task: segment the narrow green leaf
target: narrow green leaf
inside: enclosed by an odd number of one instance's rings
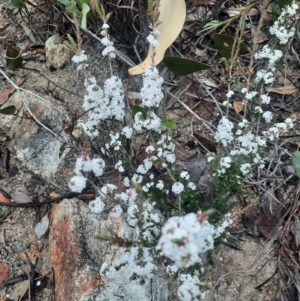
[[[36,43],[36,41],[33,34],[32,35],[32,30],[29,28],[24,24],[22,24],[22,26],[25,32],[29,38],[32,42]]]
[[[60,147],[59,152],[59,158],[61,158],[61,157],[64,152],[66,148],[66,145],[64,144]]]
[[[167,129],[171,130],[175,128],[176,126],[176,120],[174,119],[170,119],[163,117],[160,118],[161,120],[162,125],[166,127]]]
[[[4,3],[7,3],[11,5],[15,8],[17,9],[21,9],[25,7],[25,5],[24,0],[4,0]]]
[[[148,108],[139,106],[132,106],[132,113],[133,119],[137,113],[140,112],[142,113],[142,116],[144,120],[147,118]]]
[[[89,4],[90,0],[79,0],[81,7],[82,7],[84,3],[87,4]]]
[[[18,68],[22,67],[23,59],[19,51],[15,48],[14,48],[12,44],[10,44],[7,46],[6,55],[6,65],[7,69],[13,70],[17,70]]]
[[[12,105],[13,106],[9,106],[2,109],[0,109],[0,114],[9,115],[11,115],[15,112],[16,108],[16,107]]]
[[[59,2],[66,6],[66,7],[71,5],[71,2],[67,0],[56,0]]]
[[[293,160],[293,164],[296,171],[297,176],[300,178],[300,151],[295,151],[297,152],[294,152],[292,160]]]
[[[193,60],[184,58],[176,57],[164,57],[163,61],[170,70],[177,75],[187,75],[196,72],[204,70],[210,69],[210,66]]]
[[[221,56],[226,58],[229,59],[231,58],[232,50],[236,39],[235,38],[228,35],[216,34],[212,37],[217,49]],[[239,54],[242,54],[248,51],[248,49],[244,42],[242,42],[239,46]]]
[[[90,6],[89,8],[88,4],[84,3],[82,5],[82,14],[81,27],[84,29],[88,28],[87,27],[87,15],[90,10]]]

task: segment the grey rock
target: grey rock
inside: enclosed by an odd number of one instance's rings
[[[28,113],[22,102],[21,97],[19,93],[15,93],[10,99],[10,103],[16,106],[19,116],[25,116],[21,119],[11,115],[2,115],[0,119],[0,128],[14,138],[14,144],[9,146],[14,148],[14,152],[22,164],[28,169],[34,173],[47,180],[52,180],[53,176],[58,172],[61,163],[65,156],[64,152],[60,158],[59,153],[62,146],[63,142],[54,137],[50,132],[35,123]],[[62,130],[62,119],[68,119],[66,111],[58,102],[46,96],[44,101],[31,94],[21,92],[27,104],[31,111],[38,120],[63,136],[63,139],[68,139],[68,136]]]
[[[72,51],[69,49],[63,44],[62,44],[60,39],[58,35],[54,35],[47,40],[45,44],[45,49],[47,64],[48,68],[62,69],[67,65],[65,64],[69,63],[72,56]]]

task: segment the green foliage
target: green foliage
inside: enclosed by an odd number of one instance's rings
[[[132,117],[134,118],[137,113],[140,112],[142,113],[142,117],[144,118],[145,121],[147,118],[147,114],[149,109],[147,107],[137,106],[132,106]]]
[[[7,46],[6,55],[6,68],[10,70],[16,70],[22,67],[23,61],[22,55],[20,53],[16,48],[14,48],[12,44],[10,44]]]
[[[150,202],[155,202],[157,207],[165,216],[178,215],[184,215],[188,213],[195,212],[201,209],[199,201],[199,193],[195,190],[190,189],[186,185],[185,189],[180,196],[174,196],[169,187],[166,185],[166,189],[161,190],[154,186],[149,189]],[[180,206],[179,204],[180,201]]]
[[[164,57],[163,61],[166,65],[174,74],[179,75],[185,75],[192,74],[192,73],[205,70],[210,69],[210,66],[206,64],[200,63],[196,61],[190,59],[175,57]]]
[[[81,27],[84,29],[88,28],[87,27],[87,15],[90,10],[90,6],[89,8],[88,4],[84,3],[82,3],[82,14]]]
[[[15,114],[13,113],[16,111],[16,107],[12,105],[13,106],[9,106],[2,109],[0,109],[0,114],[9,115]]]
[[[25,7],[25,1],[23,0],[3,0],[5,4],[6,3],[7,3],[11,5],[12,6],[17,9],[21,9]]]
[[[300,151],[295,151],[297,152],[294,152],[292,160],[293,160],[293,164],[296,171],[297,176],[300,178]]]
[[[63,0],[56,0],[65,6],[67,11],[79,20],[81,28],[86,29],[87,27],[87,17],[88,13],[90,10],[89,4],[90,0],[79,0],[75,1]],[[78,8],[79,6],[79,10]]]
[[[215,209],[215,212],[209,216],[209,222],[213,225],[218,225],[219,222],[223,220],[225,215],[231,211],[239,202],[232,202],[228,203],[229,199],[235,196],[243,194],[248,194],[250,193],[243,188],[243,183],[244,177],[240,170],[241,165],[246,162],[247,158],[240,157],[238,161],[232,161],[230,168],[226,168],[224,173],[219,174],[220,166],[218,159],[213,160],[211,164],[215,175],[213,179],[213,188],[211,193],[208,198],[208,202],[201,205],[201,208],[203,211],[211,209]]]
[[[282,9],[286,7],[287,6],[292,4],[293,0],[275,0],[275,3]]]
[[[221,56],[227,59],[230,59],[233,52],[237,51],[235,50],[237,49],[240,55],[248,51],[248,49],[244,42],[240,43],[240,45],[237,45],[237,39],[228,35],[220,34],[215,34],[212,38],[215,44],[217,49]],[[233,49],[234,46],[236,49]]]
[[[164,117],[159,118],[161,119],[161,122],[163,126],[170,130],[175,129],[176,125],[176,120],[174,119],[168,119]]]

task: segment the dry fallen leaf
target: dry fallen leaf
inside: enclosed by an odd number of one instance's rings
[[[278,224],[280,220],[280,218],[270,213],[266,213],[264,214],[260,214],[257,219],[258,227],[259,225],[260,230],[264,237],[269,238],[272,236],[270,235],[275,235],[275,231],[278,226]]]
[[[186,164],[186,168],[190,176],[190,181],[196,184],[197,184],[206,167],[206,156],[199,151],[189,158]]]
[[[2,105],[8,100],[12,93],[14,93],[15,89],[12,85],[6,85],[0,92],[0,106]],[[22,78],[18,80],[16,84],[17,86],[21,86],[22,84],[25,80],[25,78]]]
[[[267,93],[268,92],[271,92],[283,95],[288,95],[293,94],[297,91],[299,90],[294,86],[290,86],[292,85],[288,86],[287,86],[275,88],[266,88]]]
[[[30,250],[39,260],[43,260],[43,256],[42,256],[40,248],[38,244],[31,244],[30,246]]]
[[[269,38],[264,32],[260,30],[261,31],[257,32],[258,31],[257,27],[253,26],[251,29],[251,34],[253,38],[256,36],[256,43],[262,43],[269,40]]]
[[[184,24],[185,19],[186,15],[186,5],[184,0],[161,0],[159,8],[159,15],[158,22],[162,22],[157,26],[157,29],[160,33],[156,39],[159,43],[159,46],[155,49],[150,45],[146,59],[140,64],[136,66],[129,69],[128,71],[130,75],[136,75],[144,73],[147,67],[152,64],[156,65],[160,63],[163,59],[165,52],[169,46],[173,43],[179,34]]]
[[[3,262],[0,262],[0,289],[2,289],[3,288],[5,284],[8,279],[9,273],[9,268],[7,264]]]
[[[242,101],[235,101],[233,102],[233,106],[234,108],[236,113],[239,114],[244,110],[244,107]]]
[[[54,192],[52,192],[48,195],[52,198],[56,198],[60,197],[60,194],[57,193],[53,191]]]
[[[183,147],[176,143],[175,153],[177,158],[180,160],[185,162],[196,153],[196,150],[187,150]]]
[[[11,203],[10,199],[5,196],[5,195],[0,192],[0,202],[3,203]]]
[[[216,144],[212,141],[201,135],[194,129],[193,132],[194,137],[195,137],[198,142],[201,149],[203,151],[206,153],[208,151],[212,153],[217,153]]]

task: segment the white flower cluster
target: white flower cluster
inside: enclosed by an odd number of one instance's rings
[[[260,51],[255,54],[255,59],[264,59],[262,58],[268,59],[268,69],[274,67],[275,63],[281,58],[283,54],[281,50],[277,50],[277,49],[274,50],[270,49],[268,45],[265,45]]]
[[[146,281],[153,278],[156,267],[153,262],[153,257],[149,248],[144,248],[132,247],[127,250],[121,247],[120,252],[122,255],[122,264],[125,264],[126,272],[126,276],[129,281],[133,276],[138,277]],[[117,271],[114,267],[110,266],[106,262],[101,266],[100,273],[101,275],[105,275],[107,279],[112,280],[116,277]]]
[[[262,115],[262,116],[268,124],[269,123],[272,121],[273,115],[270,111],[265,111]]]
[[[287,132],[288,130],[293,128],[293,122],[291,118],[287,118],[284,123],[278,123],[273,126],[266,131],[263,131],[264,136],[270,140],[271,141],[272,141],[279,138],[279,136]]]
[[[104,57],[108,55],[109,57],[113,59],[116,57],[115,52],[115,50],[113,46],[113,42],[110,41],[110,38],[108,33],[109,25],[107,24],[103,24],[101,34],[103,37],[101,40],[101,42],[105,47],[103,51],[102,50],[102,54]]]
[[[86,186],[86,182],[87,180],[82,174],[82,172],[93,172],[96,176],[100,176],[103,174],[105,167],[105,163],[103,159],[99,158],[90,159],[88,157],[84,159],[80,157],[81,158],[77,158],[77,159],[74,171],[75,175],[70,179],[69,184],[71,191],[80,193]]]
[[[72,60],[73,62],[78,64],[79,63],[83,63],[81,62],[87,61],[87,55],[86,55],[84,50],[82,50],[79,54],[75,54],[72,58]]]
[[[100,214],[103,210],[105,206],[105,204],[100,197],[97,197],[97,198],[89,203],[89,207],[91,212],[93,213]]]
[[[163,134],[162,136],[161,134],[160,140],[158,140],[156,144],[157,144],[156,153],[158,157],[166,161],[167,162],[172,164],[175,163],[176,158],[175,153],[175,144],[173,141],[172,137],[169,135]],[[162,165],[163,168],[167,167],[167,165],[168,164],[164,163]]]
[[[224,147],[225,147],[233,141],[234,139],[232,131],[233,127],[233,123],[229,121],[227,117],[223,116],[218,125],[217,130],[215,134],[215,139],[217,142],[221,142]]]
[[[123,135],[128,139],[130,139],[132,137],[133,133],[133,129],[131,127],[127,126],[124,126],[121,132],[122,136]]]
[[[291,37],[295,34],[295,28],[293,25],[294,21],[293,18],[296,14],[298,9],[299,9],[299,5],[295,3],[293,3],[282,10],[281,14],[278,19],[269,30],[271,34],[276,36],[279,40],[280,45],[281,44],[286,44]]]
[[[265,70],[261,70],[257,71],[255,80],[257,83],[261,81],[262,80],[263,80],[265,84],[270,84],[274,81],[273,72]]]
[[[156,38],[160,33],[158,30],[156,30],[152,32],[147,36],[147,39],[150,44],[151,45],[155,48],[157,48],[159,45],[159,43]]]
[[[162,129],[161,122],[161,121],[153,111],[147,113],[147,118],[145,121],[144,119],[141,112],[139,112],[135,114],[133,127],[136,131],[140,131],[144,128],[146,128],[148,130],[152,130],[157,132],[160,133]]]
[[[172,191],[173,193],[178,195],[182,193],[184,190],[184,185],[182,183],[176,182],[172,185]]]
[[[110,140],[109,142],[105,144],[105,147],[108,149],[112,149],[116,151],[119,151],[122,145],[121,140],[119,140],[120,138],[120,134],[118,133],[114,133],[112,132],[109,134]]]
[[[161,254],[174,261],[176,266],[180,268],[186,268],[202,261],[198,254],[208,251],[214,247],[214,239],[215,229],[207,222],[200,222],[196,213],[190,213],[182,217],[175,216],[168,219],[168,220],[162,229],[162,234],[158,242],[157,248],[161,253]]]
[[[119,218],[123,212],[123,210],[121,206],[119,205],[117,205],[110,211],[109,216],[115,218]]]
[[[101,194],[97,198],[89,203],[89,207],[92,213],[98,213],[98,214],[102,212],[105,206],[104,200],[108,198],[106,197],[110,194],[114,194],[112,193],[118,188],[114,185],[110,184],[106,184],[101,188],[99,192]]]
[[[199,278],[195,275],[185,274],[181,274],[179,278],[181,285],[179,286],[177,294],[181,301],[192,301],[197,300],[205,298],[206,294],[205,292],[201,292],[200,287],[200,282]]]
[[[88,113],[88,120],[85,122],[81,121],[80,124],[83,128],[87,135],[91,137],[95,137],[99,135],[98,129],[96,128],[101,121],[114,118],[118,120],[122,120],[124,116],[124,110],[125,106],[124,99],[124,93],[122,87],[122,82],[117,76],[113,76],[106,80],[104,87],[104,93],[102,90],[96,83],[96,79],[93,77],[85,81],[85,86],[88,94],[84,96],[84,100],[83,107]]]
[[[142,102],[144,106],[151,107],[158,107],[160,103],[164,96],[162,90],[163,78],[159,76],[159,73],[156,67],[152,66],[148,66],[143,76],[143,88],[141,89],[140,94],[142,98]]]

